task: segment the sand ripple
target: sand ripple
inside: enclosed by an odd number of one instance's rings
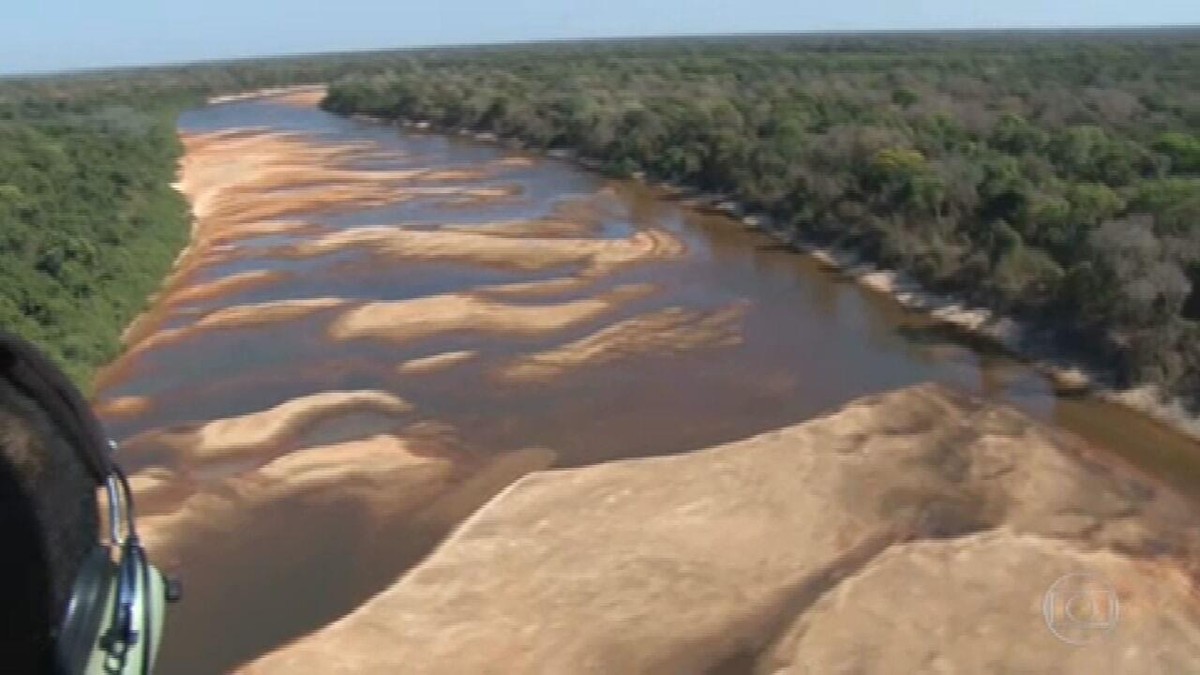
[[[611,240],[585,239],[529,238],[461,231],[412,231],[392,227],[378,226],[351,229],[317,237],[292,247],[292,255],[299,257],[317,256],[349,248],[368,248],[377,254],[393,258],[429,261],[451,261],[531,271],[576,264],[585,266],[585,274],[596,275],[608,273],[622,266],[643,262],[669,260],[683,256],[686,248],[676,236],[661,230],[640,231],[627,238]]]
[[[517,305],[500,303],[469,294],[448,294],[391,302],[370,302],[345,312],[329,328],[330,337],[340,340],[374,338],[397,342],[420,339],[440,334],[475,332],[515,335],[534,335],[552,333],[596,318],[624,304],[652,293],[654,288],[647,284],[631,284],[592,297],[564,303],[547,305]]]
[[[297,435],[320,421],[346,412],[367,410],[388,415],[399,415],[411,411],[411,405],[392,394],[379,391],[327,391],[286,401],[272,408],[226,419],[221,419],[173,429],[155,430],[141,434],[126,442],[125,446],[132,451],[152,449],[156,446],[171,448],[178,460],[191,464],[220,460],[280,454]]]
[[[722,310],[706,313],[674,307],[639,316],[616,323],[579,340],[545,351],[518,359],[498,370],[497,375],[502,380],[518,382],[535,382],[557,377],[583,367],[603,365],[634,356],[672,354],[699,349],[741,344],[740,322],[746,305],[738,304]]]

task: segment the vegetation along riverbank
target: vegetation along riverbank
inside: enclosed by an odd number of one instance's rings
[[[642,175],[728,196],[807,241],[857,252],[861,259],[905,273],[933,293],[950,294],[1029,326],[1024,339],[1070,355],[1120,389],[1146,384],[1195,406],[1200,395],[1200,194],[1200,107],[1197,100],[1200,42],[1188,32],[1066,37],[1027,36],[871,37],[693,41],[607,46],[544,46],[530,49],[434,55],[401,64],[385,73],[346,77],[334,83],[324,104],[331,111],[473,129],[512,138],[539,149],[569,149],[620,175]]]

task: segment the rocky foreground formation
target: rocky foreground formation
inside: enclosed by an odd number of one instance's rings
[[[533,473],[519,480],[470,518],[421,565],[344,618],[245,667],[251,673],[874,673],[1183,673],[1200,669],[1200,611],[1193,564],[1200,556],[1193,506],[1121,468],[1108,466],[1074,438],[1064,437],[1013,410],[987,405],[937,386],[930,385],[862,399],[822,419],[689,455],[624,461],[580,469]],[[1042,615],[1045,593],[1060,577],[1081,572],[1105,582],[1121,603],[1118,625],[1091,644],[1076,647],[1054,636]]]

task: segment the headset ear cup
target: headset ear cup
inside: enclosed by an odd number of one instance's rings
[[[111,558],[109,548],[98,544],[86,558],[77,575],[65,614],[59,628],[57,643],[57,659],[60,672],[74,674],[83,672],[94,649],[103,623],[109,592],[117,569]]]

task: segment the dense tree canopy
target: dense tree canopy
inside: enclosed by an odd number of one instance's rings
[[[769,38],[532,47],[464,53],[436,53],[395,60],[386,69],[340,78],[324,104],[328,109],[492,131],[541,148],[572,148],[623,175],[638,172],[727,194],[791,227],[806,238],[851,246],[885,264],[907,270],[934,289],[951,290],[1051,329],[1057,338],[1109,367],[1125,382],[1152,382],[1200,399],[1200,143],[1200,38],[1193,32],[1137,35]]]
[[[169,186],[178,152],[171,113],[164,110],[138,110],[119,103],[63,103],[47,108],[41,100],[23,101],[2,100],[0,108],[0,324],[34,340],[65,364],[75,378],[85,382],[92,368],[115,356],[117,334],[151,293],[186,239],[186,204]]]

